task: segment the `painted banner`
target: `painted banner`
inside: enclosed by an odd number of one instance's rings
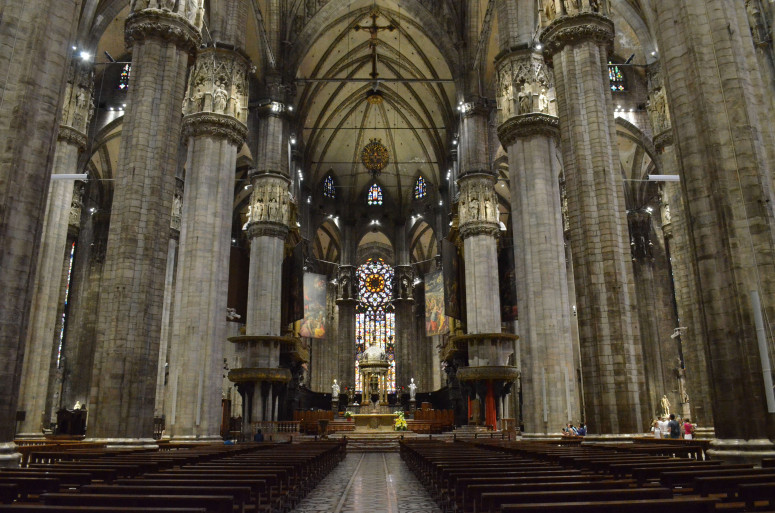
[[[432,273],[425,275],[425,307],[426,335],[431,336],[443,334],[449,332],[449,326],[444,307],[445,303],[444,290],[444,283],[442,271],[437,271]]]
[[[301,337],[315,338],[320,339],[325,338],[326,334],[326,302],[327,280],[325,275],[309,273],[305,273],[303,286],[304,288],[304,317],[299,332]]]

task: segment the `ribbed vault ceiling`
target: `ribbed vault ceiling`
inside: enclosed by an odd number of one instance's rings
[[[297,100],[300,128],[304,144],[305,173],[316,185],[330,170],[334,173],[338,186],[337,197],[349,202],[359,198],[373,181],[360,160],[360,150],[373,138],[380,139],[389,151],[390,163],[378,179],[388,202],[393,201],[400,207],[410,204],[416,177],[422,174],[433,188],[438,186],[440,177],[446,175],[446,155],[454,125],[455,86],[450,82],[421,82],[417,80],[452,79],[450,69],[445,58],[420,24],[392,1],[380,1],[378,25],[394,24],[397,30],[379,32],[378,57],[379,89],[384,98],[382,104],[373,105],[366,101],[366,93],[374,87],[369,76],[371,69],[371,51],[368,32],[353,30],[354,25],[371,25],[372,1],[353,2],[350,10],[330,21],[301,62],[296,78],[313,80],[299,82]],[[405,78],[411,81],[391,81]]]

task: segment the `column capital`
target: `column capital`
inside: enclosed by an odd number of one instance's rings
[[[208,136],[215,138],[222,138],[227,140],[233,144],[239,149],[246,140],[248,130],[246,125],[233,117],[228,115],[208,112],[201,112],[185,116],[183,120],[183,131],[184,137]]]
[[[541,113],[532,113],[509,118],[497,128],[498,136],[501,143],[505,148],[512,144],[519,138],[530,137],[536,135],[540,135],[555,138],[559,138],[559,120],[557,117]]]
[[[206,113],[223,117],[219,120],[213,117],[199,117],[208,124],[220,127],[216,132],[223,133],[223,124],[229,124],[225,119],[232,118],[243,126],[247,125],[249,88],[247,75],[252,67],[250,60],[238,51],[220,48],[207,48],[200,51],[189,78],[187,92],[183,104],[183,112],[187,117]],[[240,147],[246,136],[247,128],[242,129],[232,124],[235,128],[230,128],[229,132],[246,133],[239,136],[242,140],[238,143]]]
[[[555,54],[559,52],[567,45],[573,45],[587,41],[595,42],[611,49],[614,39],[614,24],[608,17],[594,12],[586,12],[572,16],[561,16],[555,19],[540,33],[540,40],[545,48],[545,54],[549,60]]]
[[[253,187],[248,212],[246,228],[249,239],[262,236],[276,237],[284,239],[288,233],[291,220],[292,200],[288,189],[289,181],[287,177],[273,173],[251,173],[251,180]]]
[[[177,46],[192,55],[202,43],[200,31],[184,16],[165,10],[152,8],[148,8],[132,12],[126,20],[125,29],[125,42],[128,49],[136,43],[149,38],[157,38],[172,42]]]
[[[476,235],[486,234],[492,236],[497,236],[499,232],[498,203],[494,187],[497,178],[491,173],[487,172],[469,172],[458,178],[458,184],[460,191],[458,206],[459,231],[463,239]]]
[[[57,137],[57,140],[65,142],[77,147],[79,151],[85,150],[87,145],[87,138],[85,134],[78,130],[72,127],[64,125],[60,125]]]
[[[672,128],[669,127],[668,129],[660,133],[654,137],[653,142],[655,148],[659,153],[663,152],[666,147],[673,145],[674,141]]]
[[[556,97],[553,72],[546,63],[542,54],[531,49],[524,49],[501,54],[496,62],[498,116],[501,123],[513,116],[527,114],[534,112],[556,115]]]

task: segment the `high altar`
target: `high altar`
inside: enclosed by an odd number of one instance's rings
[[[354,414],[353,416],[355,427],[355,432],[370,432],[379,431],[390,432],[394,431],[394,426],[397,415],[393,413],[373,413],[369,414]]]

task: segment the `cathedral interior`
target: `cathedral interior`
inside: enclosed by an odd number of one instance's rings
[[[421,403],[452,412],[451,424],[484,426],[536,438],[557,437],[568,423],[586,423],[590,439],[647,433],[656,417],[669,413],[691,419],[719,457],[753,460],[775,456],[775,214],[775,48],[775,0],[2,0],[0,4],[0,368],[0,466],[13,466],[20,459],[14,441],[64,433],[75,421],[88,439],[152,446],[161,436],[172,441],[207,442],[266,423],[293,421],[301,410],[410,411]]]

